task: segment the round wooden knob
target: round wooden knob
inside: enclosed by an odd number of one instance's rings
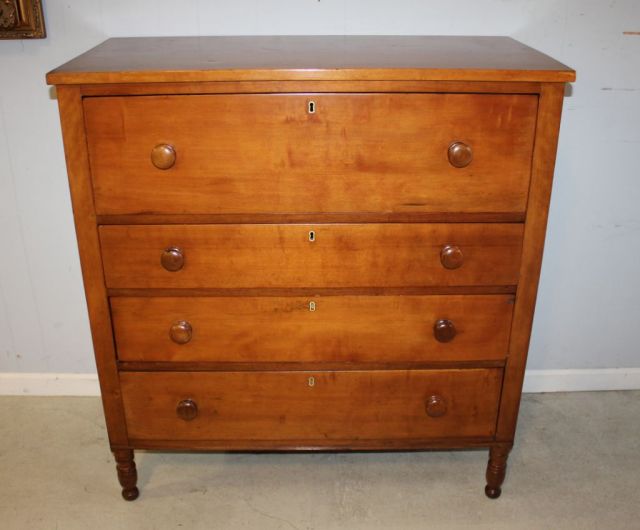
[[[198,414],[198,409],[197,405],[192,399],[186,399],[179,402],[176,408],[176,412],[178,417],[186,421],[190,421],[196,418]]]
[[[462,142],[453,142],[448,149],[448,158],[451,165],[457,168],[462,168],[467,166],[473,161],[473,153],[470,146]]]
[[[175,247],[171,247],[164,250],[161,256],[161,263],[164,268],[168,271],[173,272],[178,271],[183,268],[184,264],[184,255],[181,249]]]
[[[440,259],[443,266],[448,269],[456,269],[462,266],[464,261],[464,257],[462,251],[458,246],[452,245],[446,245],[441,251]]]
[[[452,321],[445,319],[440,319],[435,322],[433,330],[434,330],[434,335],[437,341],[444,343],[452,341],[456,335],[457,331]]]
[[[159,169],[164,170],[171,168],[176,163],[176,152],[174,146],[167,144],[158,144],[151,150],[151,161],[154,166]]]
[[[442,396],[437,395],[433,395],[428,398],[425,406],[427,415],[434,418],[443,416],[447,411],[447,406],[446,402]]]
[[[191,324],[187,321],[177,321],[172,324],[169,333],[171,340],[178,344],[186,344],[191,340],[192,336],[192,328]]]

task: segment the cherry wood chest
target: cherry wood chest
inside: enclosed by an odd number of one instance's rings
[[[56,84],[80,256],[109,438],[125,500],[138,497],[134,449],[211,450],[375,450],[489,448],[486,495],[499,497],[515,430],[539,276],[565,83],[575,79],[571,68],[506,37],[196,37],[111,39],[48,74],[48,83]]]

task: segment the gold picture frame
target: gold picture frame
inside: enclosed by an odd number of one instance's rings
[[[46,38],[46,33],[41,0],[0,0],[0,39],[15,39],[38,38]]]

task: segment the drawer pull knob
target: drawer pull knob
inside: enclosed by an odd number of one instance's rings
[[[158,144],[151,150],[151,162],[157,169],[166,170],[174,166],[176,159],[176,152],[174,146],[167,144]]]
[[[192,328],[191,324],[187,321],[176,321],[171,326],[169,335],[172,341],[178,344],[185,344],[191,341],[192,335]]]
[[[443,397],[438,395],[433,395],[428,398],[425,406],[427,415],[434,418],[440,417],[446,414],[447,410],[447,404]]]
[[[174,247],[169,247],[163,251],[161,258],[161,264],[167,271],[174,272],[178,271],[183,268],[184,264],[184,255],[181,249]]]
[[[445,343],[452,341],[455,337],[457,332],[453,322],[447,319],[441,319],[436,321],[433,328],[435,337],[438,342]]]
[[[440,259],[443,266],[448,269],[456,269],[462,266],[464,261],[464,257],[462,251],[458,246],[452,245],[446,245],[441,251]]]
[[[454,142],[449,146],[448,153],[448,158],[451,165],[457,168],[462,168],[467,166],[473,161],[473,153],[470,146],[462,142]]]
[[[176,408],[176,412],[179,418],[185,421],[190,421],[196,418],[198,414],[198,409],[197,405],[192,399],[186,399],[179,402]]]

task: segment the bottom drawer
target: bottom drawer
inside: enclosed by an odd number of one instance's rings
[[[260,441],[312,443],[317,446],[330,445],[332,441],[389,440],[471,437],[490,437],[494,434],[503,369],[488,369],[356,371],[222,372],[121,372],[120,377],[128,431],[131,440],[163,440]]]

